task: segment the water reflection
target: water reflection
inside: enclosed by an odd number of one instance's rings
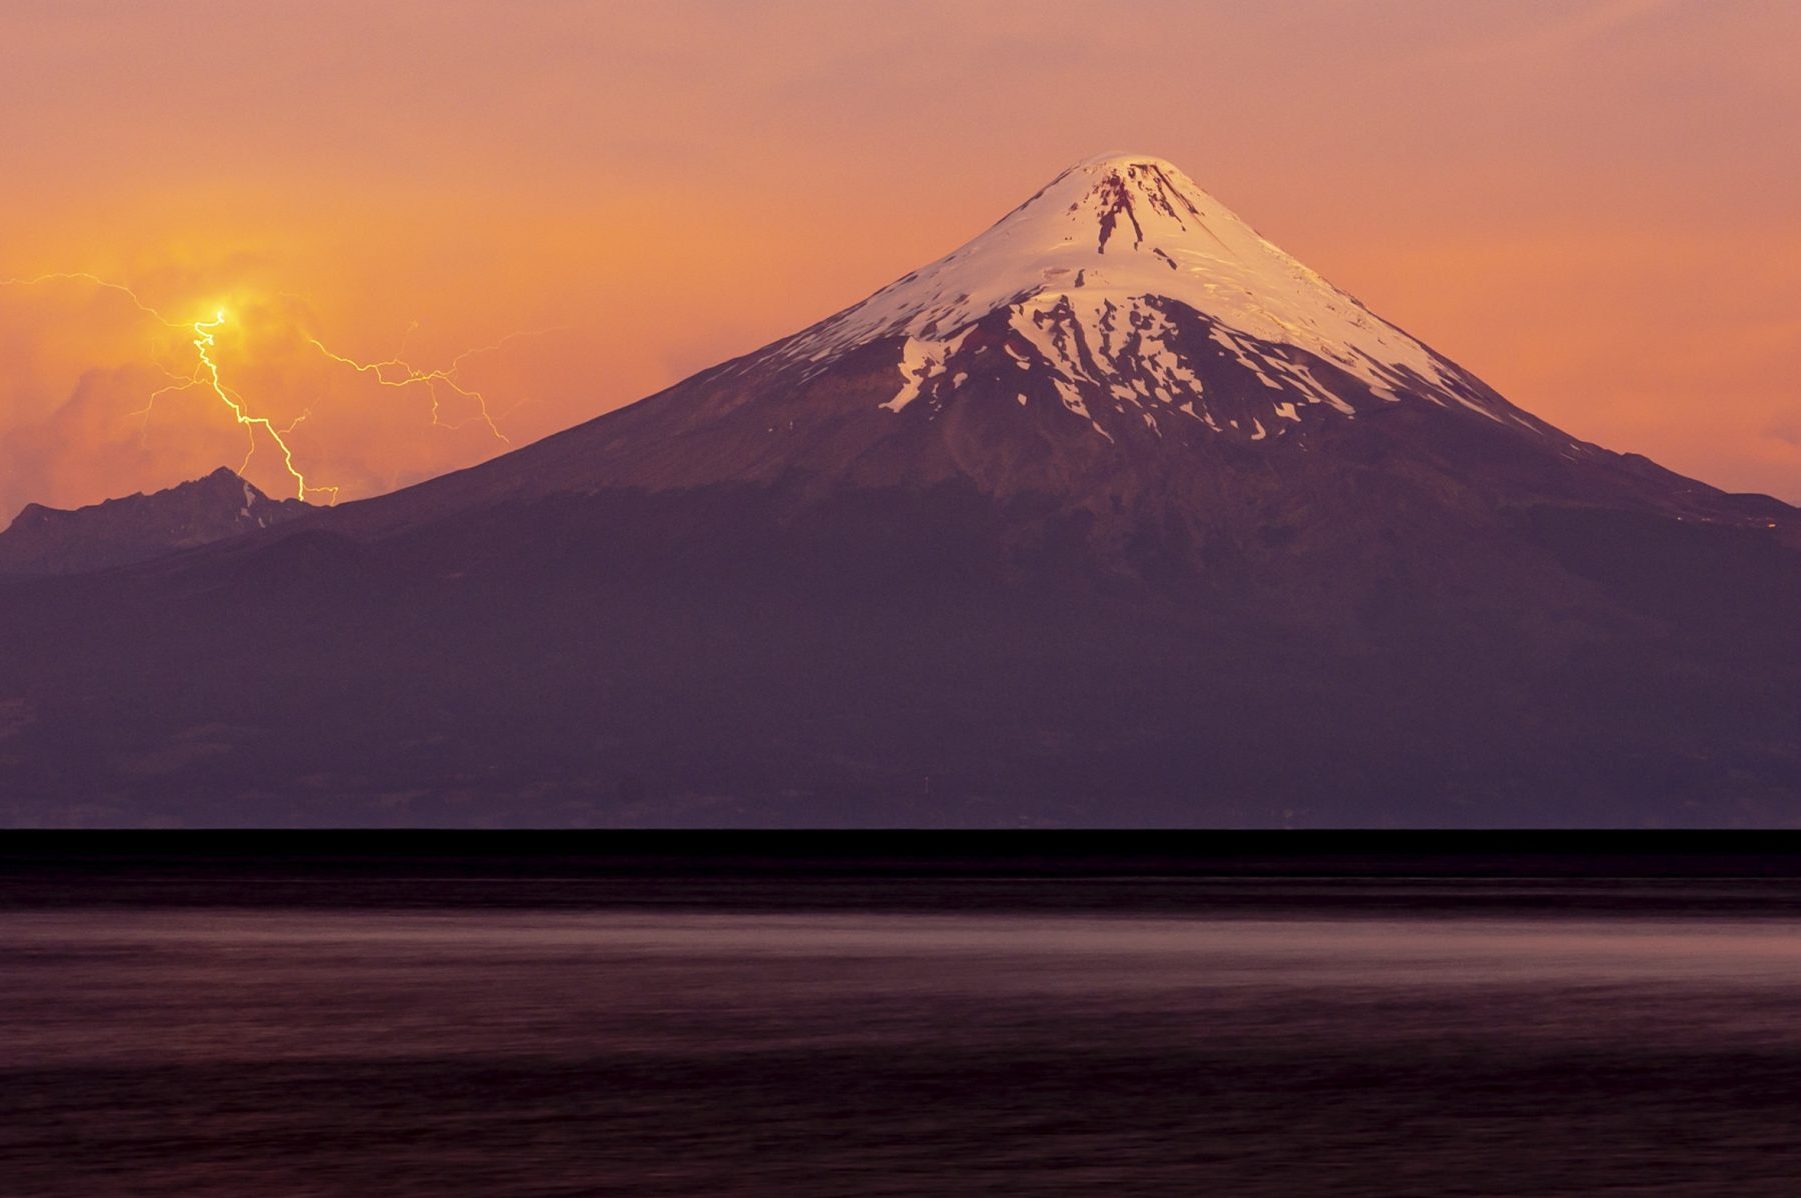
[[[645,1194],[1163,1194],[1218,1187],[1235,1194],[1660,1193],[1778,1194],[1801,1169],[1793,1135],[1801,1110],[1801,935],[1789,921],[1742,918],[1351,916],[1330,910],[1222,919],[1153,915],[468,909],[423,912],[254,909],[89,910],[0,913],[0,1156],[10,1162],[10,1195]]]

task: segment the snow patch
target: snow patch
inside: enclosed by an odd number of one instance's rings
[[[900,367],[903,382],[901,388],[894,397],[878,406],[898,413],[918,397],[926,384],[944,374],[947,362],[968,335],[966,331],[943,342],[908,337],[903,346]],[[959,373],[952,382],[957,386],[967,375]]]
[[[1156,157],[1110,154],[1078,163],[970,243],[793,338],[781,352],[797,361],[820,361],[876,339],[907,338],[902,390],[884,406],[899,411],[919,395],[973,323],[996,311],[1009,310],[1011,325],[1070,381],[1089,382],[1123,400],[1162,404],[1183,392],[1190,373],[1165,347],[1167,320],[1157,308],[1178,303],[1215,322],[1219,342],[1271,392],[1291,391],[1352,416],[1355,410],[1299,367],[1256,351],[1255,344],[1293,347],[1334,364],[1386,402],[1398,399],[1397,389],[1425,392],[1432,401],[1501,419],[1472,395],[1453,367],[1266,240],[1170,163]],[[1080,348],[1105,365],[1133,354],[1133,345],[1150,378],[1085,368]],[[1030,363],[1013,345],[1005,350],[1021,369]],[[1048,325],[1043,317],[1055,308],[1062,316]]]

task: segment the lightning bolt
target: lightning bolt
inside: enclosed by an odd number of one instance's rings
[[[229,409],[236,423],[246,429],[247,451],[238,473],[246,471],[257,447],[256,434],[260,427],[281,453],[284,467],[293,481],[296,497],[304,501],[311,494],[328,495],[334,504],[340,487],[310,484],[295,464],[293,452],[284,435],[267,417],[251,415],[243,397],[224,384],[213,351],[216,346],[215,331],[226,323],[226,311],[217,309],[212,320],[174,321],[143,300],[131,287],[84,272],[56,272],[31,278],[0,280],[0,286],[34,286],[57,281],[81,281],[127,296],[139,310],[168,328],[190,331],[198,364],[193,374],[185,379],[164,371],[174,382],[152,393],[144,408],[133,414],[142,416],[140,436],[144,435],[156,399],[162,395],[205,385]]]
[[[517,340],[561,331],[566,325],[513,333],[492,344],[465,351],[455,357],[447,367],[423,371],[397,355],[382,361],[364,362],[339,354],[314,337],[307,337],[308,343],[327,359],[349,367],[382,386],[398,390],[421,385],[426,387],[431,400],[431,419],[434,426],[452,430],[460,429],[478,419],[496,440],[508,446],[514,444],[499,428],[482,392],[459,383],[455,377],[467,360],[478,355],[496,351]],[[440,385],[475,405],[477,415],[456,423],[446,423],[442,416]],[[403,350],[406,335],[418,328],[416,320],[407,329],[400,344]]]
[[[200,389],[209,390],[246,432],[247,446],[240,473],[247,469],[258,447],[258,431],[276,446],[297,498],[305,500],[312,495],[326,495],[335,504],[341,487],[309,483],[296,462],[287,436],[312,414],[309,408],[285,426],[277,427],[269,417],[252,414],[244,396],[224,382],[217,356],[217,331],[227,323],[227,311],[216,308],[211,319],[173,320],[146,302],[131,287],[87,272],[56,272],[29,278],[0,279],[0,286],[35,286],[53,282],[78,281],[126,296],[140,312],[167,328],[185,333],[195,354],[195,367],[184,375],[158,365],[170,383],[151,392],[143,407],[128,414],[140,419],[140,441],[147,437],[150,418],[159,397]],[[329,360],[346,366],[384,387],[396,390],[423,385],[430,397],[432,426],[454,431],[479,420],[493,438],[510,448],[512,441],[500,430],[484,393],[457,380],[457,374],[472,357],[496,351],[517,340],[563,330],[563,326],[512,333],[491,344],[462,352],[443,368],[422,370],[401,357],[407,337],[419,327],[415,320],[404,333],[394,357],[378,362],[363,362],[338,353],[313,336],[304,340]],[[455,423],[444,420],[440,387],[474,405],[476,415]]]
[[[149,423],[157,399],[166,394],[181,393],[203,385],[197,369],[195,375],[184,377],[164,369],[163,374],[171,380],[170,385],[158,389],[150,393],[143,407],[127,414],[140,418],[139,440],[140,448],[147,443]]]
[[[81,281],[90,283],[102,289],[118,292],[128,297],[139,310],[171,329],[181,329],[187,327],[182,322],[171,321],[156,309],[146,304],[130,287],[84,272],[55,272],[28,279],[12,278],[0,280],[0,286],[36,286],[51,282],[64,281]]]
[[[304,501],[309,493],[330,495],[329,503],[335,503],[340,490],[338,486],[309,486],[304,476],[294,463],[292,450],[283,433],[266,417],[251,416],[247,411],[241,396],[222,382],[218,365],[212,354],[215,344],[215,331],[226,323],[226,312],[220,308],[212,321],[194,321],[191,327],[195,335],[193,343],[212,391],[231,411],[237,423],[246,429],[248,443],[245,457],[239,473],[245,472],[256,449],[256,430],[261,427],[282,453],[284,468],[295,481],[297,497]],[[298,420],[288,426],[290,432]]]

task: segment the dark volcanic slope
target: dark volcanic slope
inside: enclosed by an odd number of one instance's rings
[[[314,509],[297,499],[274,501],[228,468],[222,467],[209,475],[150,495],[136,494],[71,511],[28,504],[0,535],[0,575],[67,574],[129,564],[282,524]]]
[[[1795,510],[1764,497],[1734,496],[1571,438],[1525,412],[1272,247],[1165,162],[1125,155],[1079,164],[970,245],[814,327],[644,401],[469,471],[106,580],[43,580],[0,593],[0,787],[12,819],[42,822],[528,823],[1782,824],[1801,816],[1801,567]]]

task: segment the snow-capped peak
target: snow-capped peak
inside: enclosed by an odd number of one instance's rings
[[[1314,368],[1318,360],[1350,376],[1376,401],[1396,402],[1406,393],[1536,431],[1549,431],[1502,402],[1464,373],[1266,240],[1170,162],[1150,155],[1111,152],[1076,163],[974,240],[788,341],[782,356],[820,370],[844,351],[882,338],[905,337],[896,394],[882,406],[898,412],[951,372],[951,363],[974,325],[1002,309],[1022,343],[1008,352],[1037,355],[1053,370],[1062,404],[1087,417],[1096,402],[1139,406],[1153,418],[1167,407],[1211,426],[1196,339],[1212,343],[1203,356],[1226,355],[1268,392],[1264,418],[1235,425],[1253,440],[1312,406],[1354,416],[1356,404],[1340,380]]]

